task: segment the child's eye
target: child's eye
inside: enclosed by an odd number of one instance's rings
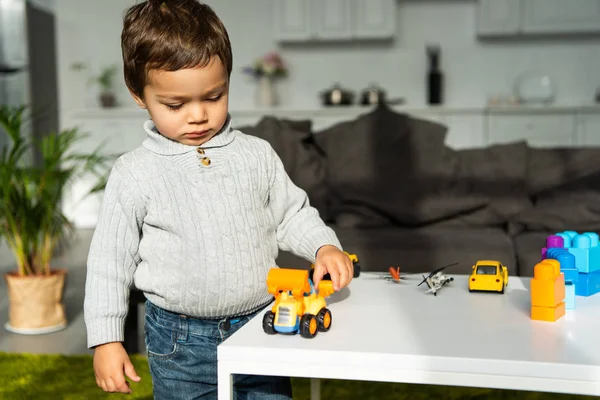
[[[209,98],[206,100],[213,102],[218,101],[222,96],[222,94],[219,94],[219,95]]]
[[[171,110],[175,111],[181,108],[182,106],[182,104],[173,105],[167,104],[165,105]]]

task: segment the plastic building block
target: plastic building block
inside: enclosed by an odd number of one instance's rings
[[[554,308],[544,307],[531,307],[531,319],[534,320],[544,321],[551,322],[555,322],[566,314],[566,304],[563,302]]]
[[[534,320],[540,320],[552,322],[564,316],[566,310],[565,305],[565,285],[564,276],[560,271],[560,264],[557,260],[551,259],[546,259],[538,263],[534,268],[534,276],[531,281],[530,285],[531,293],[531,318]]]
[[[576,295],[575,288],[576,290],[576,285],[572,283],[565,283],[565,306],[566,310],[571,310],[575,309],[575,299]]]
[[[579,273],[578,281],[575,287],[576,295],[586,297],[594,295],[600,292],[600,270],[598,270],[588,273]]]
[[[552,235],[547,237],[546,242],[546,247],[542,248],[542,260],[546,258],[547,258],[547,250],[555,248],[563,249],[567,246],[565,246],[565,242],[564,235]],[[567,238],[569,242],[570,244],[570,240],[571,239]]]
[[[546,249],[548,249],[549,242],[555,247],[559,247],[559,240],[554,237],[561,237],[565,248],[575,256],[576,263],[576,267],[580,273],[589,273],[600,269],[600,254],[599,235],[593,232],[587,232],[580,234],[573,231],[565,231],[552,236],[553,239],[548,238]],[[542,254],[547,253],[547,250],[542,250]]]
[[[579,276],[579,272],[575,266],[576,265],[575,256],[566,249],[562,248],[549,248],[546,254],[547,258],[557,260],[560,264],[560,270],[564,275],[565,283],[577,283]]]
[[[564,280],[564,276],[560,271],[560,265],[557,260],[547,259],[537,264],[534,268],[534,277],[531,281],[531,302],[532,306],[549,307],[556,307],[559,303],[563,302],[565,297]]]

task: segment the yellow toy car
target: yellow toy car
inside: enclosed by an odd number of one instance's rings
[[[275,302],[271,309],[263,315],[263,329],[265,333],[273,335],[277,333],[286,334],[295,334],[299,332],[303,338],[314,338],[318,331],[325,332],[330,329],[332,320],[331,312],[326,306],[325,298],[334,292],[331,281],[321,280],[317,292],[314,287],[307,270],[301,270],[274,268],[269,271],[267,279],[267,291],[275,296]]]
[[[472,268],[472,273],[469,278],[469,291],[491,291],[503,294],[508,282],[508,276],[507,267],[501,264],[501,262],[493,260],[479,260]]]

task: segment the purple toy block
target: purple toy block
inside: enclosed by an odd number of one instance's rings
[[[561,236],[556,235],[552,235],[547,237],[546,242],[546,247],[542,248],[542,260],[546,258],[547,256],[547,251],[548,249],[557,248],[563,248],[565,247],[564,242],[564,238]]]
[[[600,270],[589,273],[580,273],[578,282],[575,286],[575,292],[577,296],[591,296],[600,292]]]

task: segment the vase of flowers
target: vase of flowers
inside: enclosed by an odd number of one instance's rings
[[[258,59],[250,66],[244,67],[244,72],[258,80],[257,93],[257,102],[259,106],[266,107],[270,107],[277,104],[277,97],[275,92],[274,81],[278,78],[286,77],[288,73],[287,65],[279,54],[275,52],[270,52]]]

